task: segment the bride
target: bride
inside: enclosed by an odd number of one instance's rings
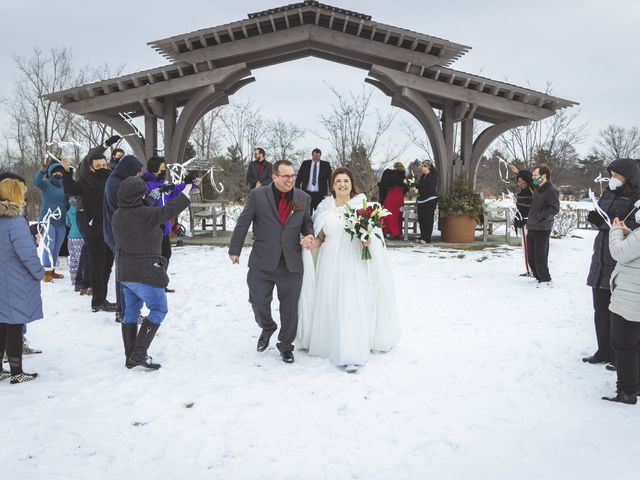
[[[315,241],[314,248],[320,248],[315,266],[310,251],[303,251],[304,271],[303,283],[299,306],[298,346],[308,350],[310,355],[327,357],[336,365],[344,367],[351,374],[367,361],[370,351],[388,351],[399,341],[400,333],[392,275],[385,247],[382,241],[374,237],[365,243],[353,238],[345,231],[344,222],[345,205],[349,203],[353,208],[361,208],[366,197],[355,192],[352,171],[341,166],[332,172],[332,184],[333,196],[324,199],[313,214]],[[361,260],[363,245],[369,245],[372,260]]]

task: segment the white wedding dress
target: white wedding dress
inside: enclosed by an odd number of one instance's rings
[[[315,236],[323,231],[325,239],[320,248],[315,266],[311,253],[307,250],[303,251],[304,270],[303,283],[299,306],[299,323],[297,341],[298,348],[308,349],[310,355],[328,357],[335,365],[363,365],[367,360],[371,351],[388,351],[399,341],[400,332],[392,273],[383,241],[373,237],[370,247],[372,260],[361,260],[362,246],[358,239],[352,239],[344,228],[344,207],[337,207],[333,197],[327,197],[322,201],[313,215]],[[361,208],[366,197],[360,193],[349,202],[355,208]]]

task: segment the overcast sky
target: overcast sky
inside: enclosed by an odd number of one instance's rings
[[[542,91],[550,81],[557,96],[579,102],[580,120],[589,124],[590,139],[578,150],[585,154],[600,130],[612,123],[626,127],[639,126],[640,96],[637,91],[640,74],[640,0],[541,0],[524,2],[503,0],[450,0],[446,2],[427,0],[333,0],[325,3],[371,15],[373,20],[439,37],[470,46],[472,50],[450,67]],[[106,2],[83,0],[13,0],[4,2],[0,23],[0,97],[10,98],[16,76],[13,55],[30,56],[34,48],[71,47],[76,65],[125,64],[125,73],[164,65],[167,61],[145,44],[150,41],[243,19],[250,13],[287,4],[277,0],[236,1],[208,0],[113,0]],[[258,81],[242,89],[231,100],[253,99],[267,118],[281,117],[310,130],[303,143],[305,147],[328,146],[313,133],[323,131],[317,121],[320,114],[328,113],[327,102],[331,98],[324,81],[355,92],[361,88],[367,72],[316,59],[306,59],[252,71]],[[407,142],[397,124],[410,116],[401,112],[389,141],[399,145]],[[377,90],[374,94],[376,105],[388,109],[389,99]],[[6,117],[0,115],[0,126],[6,125]],[[409,149],[404,156],[413,157],[415,152]]]

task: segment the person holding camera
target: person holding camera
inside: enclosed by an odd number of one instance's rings
[[[591,364],[610,363],[607,367],[611,370],[615,369],[615,361],[611,344],[611,323],[609,305],[611,300],[610,279],[616,265],[616,260],[612,257],[609,247],[609,240],[610,228],[603,216],[598,211],[594,210],[587,215],[588,221],[598,228],[598,233],[594,241],[593,253],[586,284],[592,288],[592,292],[597,349],[593,355],[583,358],[583,362]],[[625,219],[634,208],[634,204],[640,197],[640,171],[634,159],[616,159],[607,168],[611,178],[608,187],[602,194],[598,202],[599,209],[610,219],[616,218]],[[638,226],[635,222],[635,218],[632,216],[625,220],[629,229],[634,229]]]
[[[165,158],[161,156],[152,156],[147,163],[147,170],[143,173],[142,178],[146,182],[147,190],[147,196],[146,201],[149,206],[165,206],[167,201],[177,197],[184,190],[186,185],[190,184],[195,187],[199,186],[200,180],[195,172],[191,172],[186,175],[184,182],[175,184],[171,183],[167,183],[166,177],[167,173]],[[170,235],[172,230],[171,220],[167,220],[161,227],[163,232],[162,243],[162,255],[167,261],[167,267],[172,254],[171,249]],[[166,287],[165,292],[172,293],[175,291]]]
[[[175,217],[190,204],[189,195],[192,185],[188,183],[177,197],[167,201],[164,206],[153,207],[146,205],[143,199],[147,192],[147,185],[141,177],[134,176],[123,180],[118,192],[119,207],[113,215],[112,227],[116,256],[116,275],[123,288],[125,309],[121,328],[127,368],[141,366],[148,369],[156,370],[161,367],[147,355],[148,349],[161,323],[168,312],[168,308],[165,288],[168,284],[165,258],[161,255],[163,233],[160,227],[168,220]],[[138,321],[143,303],[148,307],[149,311],[138,332]]]

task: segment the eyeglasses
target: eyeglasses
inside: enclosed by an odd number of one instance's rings
[[[290,175],[286,175],[274,174],[277,176],[285,179],[290,181],[295,179],[297,175],[296,174]]]

